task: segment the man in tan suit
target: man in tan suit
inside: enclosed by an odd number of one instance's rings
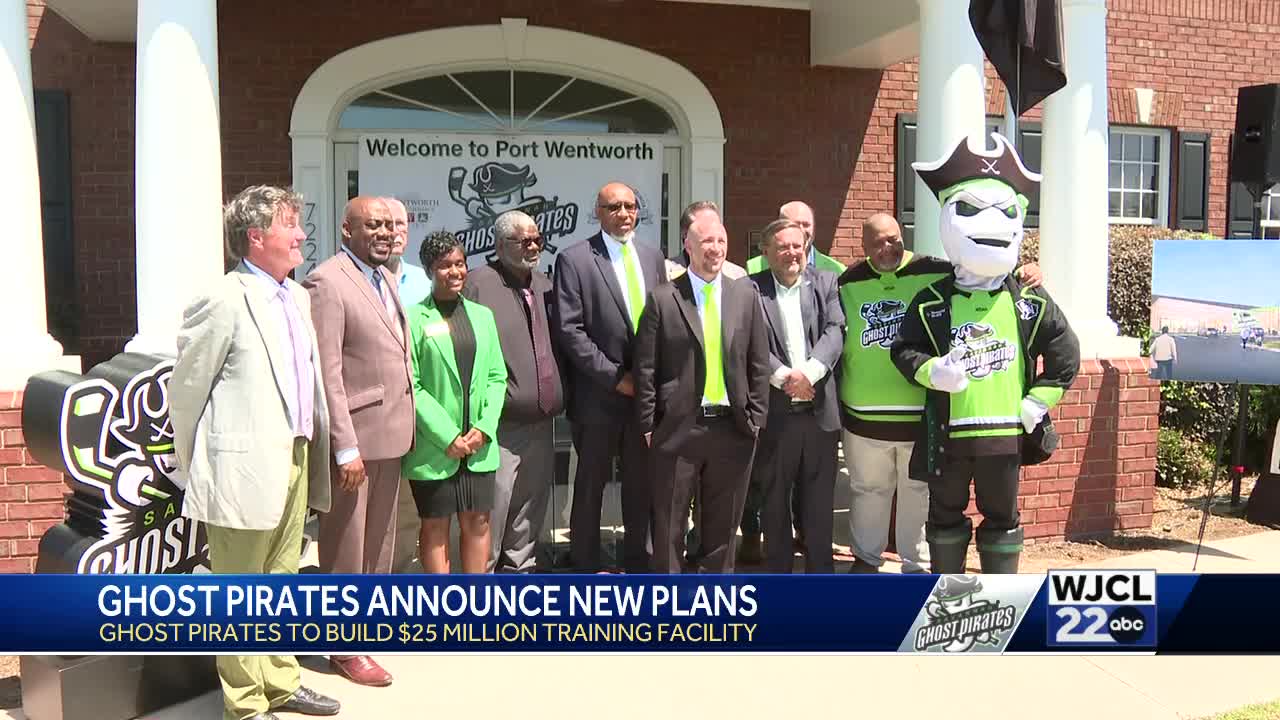
[[[287,275],[302,261],[300,247],[305,237],[298,220],[302,197],[286,189],[256,185],[241,192],[224,210],[228,257],[237,264],[208,295],[196,299],[187,309],[177,341],[178,355],[168,391],[180,483],[185,483],[184,516],[206,524],[212,572],[238,574],[297,573],[307,508],[330,509],[329,422],[324,390],[317,380],[319,357],[307,293]],[[216,660],[224,694],[224,716],[229,720],[274,720],[273,710],[330,716],[339,712],[339,702],[301,686],[298,662],[294,656],[218,656]]]
[[[393,561],[401,459],[412,446],[415,421],[407,340],[409,333],[392,276],[383,266],[390,256],[394,237],[394,222],[388,206],[380,199],[360,195],[348,203],[342,225],[343,249],[315,268],[303,282],[312,299],[312,316],[319,343],[322,375],[331,421],[331,443],[334,457],[332,509],[320,518],[320,568],[327,573],[391,573]],[[358,684],[388,686],[393,678],[368,656],[331,656],[331,666]]]

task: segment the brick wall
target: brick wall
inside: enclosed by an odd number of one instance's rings
[[[1027,538],[1046,540],[1085,537],[1114,530],[1151,527],[1153,510],[1160,383],[1148,378],[1146,365],[1139,359],[1084,361],[1077,380],[1051,414],[1062,444],[1050,462],[1024,469],[1020,487],[1019,505]]]
[[[70,492],[60,472],[42,466],[33,459],[26,448],[21,428],[22,392],[0,391],[0,573],[32,572],[40,538],[48,528],[61,522],[64,517],[64,496]]]

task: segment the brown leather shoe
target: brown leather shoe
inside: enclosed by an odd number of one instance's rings
[[[369,656],[350,656],[348,657],[330,657],[330,666],[353,682],[362,685],[380,687],[392,685],[392,676],[382,668]]]

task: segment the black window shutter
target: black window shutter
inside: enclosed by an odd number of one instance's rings
[[[916,132],[917,128],[914,117],[910,115],[898,115],[896,125],[895,200],[896,216],[901,229],[903,242],[907,249],[914,249],[915,171],[910,167],[916,158]]]
[[[36,90],[33,95],[41,201],[47,319],[49,333],[66,348],[75,349],[79,336],[79,316],[72,224],[69,106],[68,93],[60,90]]]
[[[1244,184],[1239,182],[1233,182],[1229,181],[1229,186],[1227,216],[1227,225],[1224,236],[1228,239],[1254,239],[1253,216],[1253,197]],[[1231,137],[1231,142],[1234,143],[1234,133]],[[1229,145],[1229,157],[1232,150]]]
[[[1203,232],[1208,232],[1208,221],[1210,134],[1203,132],[1179,132],[1177,148],[1177,177],[1175,228]]]

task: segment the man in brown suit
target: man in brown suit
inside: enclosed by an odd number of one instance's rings
[[[348,202],[342,227],[344,246],[336,255],[315,268],[302,284],[309,290],[320,354],[322,375],[331,421],[331,445],[334,455],[332,509],[320,518],[320,568],[327,573],[388,573],[392,571],[401,459],[413,445],[414,413],[407,340],[409,332],[392,276],[383,266],[391,253],[395,227],[389,207],[377,198],[359,196]],[[331,666],[358,684],[389,686],[392,676],[367,656],[332,656]]]

